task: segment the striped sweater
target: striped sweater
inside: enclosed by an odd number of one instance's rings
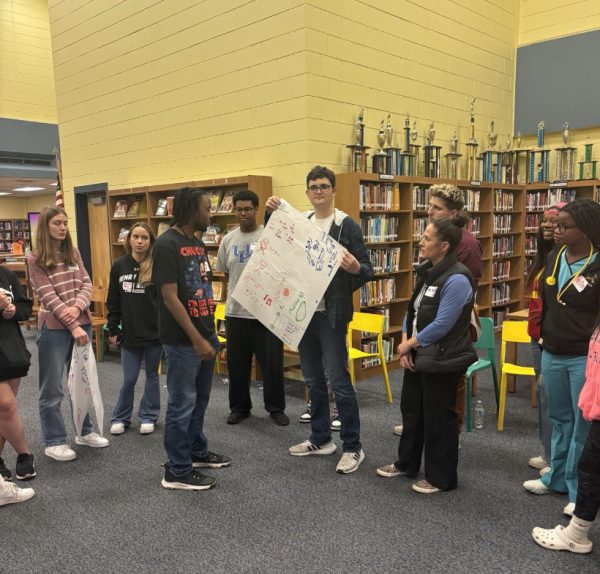
[[[91,314],[89,308],[93,290],[91,281],[82,261],[79,251],[74,247],[75,256],[78,262],[77,266],[71,266],[61,263],[50,269],[46,269],[37,264],[37,254],[31,253],[28,257],[28,264],[32,286],[40,303],[40,309],[38,319],[38,330],[45,324],[48,329],[68,329],[72,332],[77,327],[91,322]],[[82,311],[77,319],[60,319],[63,313],[71,306],[77,307]]]

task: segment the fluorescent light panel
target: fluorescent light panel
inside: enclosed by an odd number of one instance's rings
[[[33,187],[27,186],[25,187],[17,188],[13,189],[13,191],[30,192],[36,191],[40,191],[45,189],[47,188],[41,187]]]

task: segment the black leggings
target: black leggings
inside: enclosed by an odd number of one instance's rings
[[[575,511],[574,515],[583,520],[590,521],[594,521],[600,507],[600,421],[596,420],[592,422],[583,451],[578,464],[578,486]]]

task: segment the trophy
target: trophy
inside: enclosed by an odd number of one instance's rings
[[[562,127],[563,129],[561,133],[564,145],[565,146],[556,149],[556,180],[561,181],[567,181],[575,179],[574,178],[576,148],[569,145],[570,132],[568,122],[564,122]]]
[[[492,120],[490,124],[490,131],[488,134],[488,141],[489,149],[494,149],[497,143],[498,134],[494,131],[495,125],[494,121]]]
[[[362,108],[359,113],[353,130],[353,144],[345,147],[351,150],[351,167],[353,172],[367,172],[367,150],[371,148],[364,146],[364,130],[365,126],[364,121],[364,108]]]
[[[388,155],[383,149],[385,145],[386,141],[386,131],[384,125],[386,121],[382,119],[380,125],[379,132],[378,130],[377,138],[379,149],[373,156],[373,172],[381,174],[388,173],[387,165],[388,163]]]
[[[418,138],[417,124],[415,119],[412,125],[412,129],[410,133],[410,141],[411,139],[410,148],[411,156],[408,161],[409,161],[408,168],[408,175],[418,176],[419,174],[420,146],[417,142]],[[407,114],[406,121],[409,121],[408,112]]]
[[[385,130],[385,140],[387,145],[386,150],[388,158],[387,162],[386,171],[387,175],[401,175],[401,149],[393,147],[393,142],[394,130],[391,121],[391,114],[388,114]]]
[[[570,135],[569,126],[568,122],[565,122],[562,127],[563,127],[562,136],[565,148],[566,147],[568,147],[569,143],[569,139]]]
[[[596,179],[596,168],[597,160],[592,159],[593,156],[592,151],[593,144],[589,136],[588,137],[584,146],[584,160],[579,162],[579,180],[590,179]]]
[[[460,169],[459,158],[463,155],[458,153],[458,138],[455,130],[450,141],[449,153],[445,154],[446,162],[446,177],[449,179],[460,179]]]
[[[522,145],[522,136],[520,131],[517,131],[516,138],[516,143],[517,149],[520,149]]]
[[[427,133],[427,144],[424,149],[425,158],[424,156],[425,177],[438,178],[440,177],[440,154],[441,146],[437,146],[433,145],[435,137],[435,129],[433,121],[431,121]]]
[[[433,121],[431,121],[429,127],[427,134],[427,144],[428,146],[432,146],[435,138],[435,130]]]
[[[537,128],[537,149],[535,149],[528,151],[529,159],[529,176],[528,183],[549,181],[549,162],[550,150],[545,148],[544,149],[545,121],[539,121]],[[539,162],[535,157],[539,154]]]
[[[544,142],[545,122],[541,120],[538,124],[537,129],[537,144],[538,148],[542,148],[544,146]]]
[[[472,98],[470,105],[470,130],[469,139],[466,144],[467,148],[467,179],[473,181],[476,177],[477,151],[478,145],[475,135],[475,128],[474,105],[476,98]]]
[[[498,135],[495,131],[495,123],[492,119],[490,123],[490,129],[488,133],[488,149],[482,152],[483,170],[482,180],[490,182],[501,182],[502,172],[502,153],[500,149],[496,150]]]
[[[393,143],[393,130],[394,132],[391,122],[391,114],[388,114],[386,127],[385,128],[385,139],[388,148],[391,148]]]

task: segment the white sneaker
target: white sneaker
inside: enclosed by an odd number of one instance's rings
[[[74,450],[71,449],[69,445],[65,444],[60,445],[45,447],[45,454],[49,457],[62,462],[74,460],[77,456]]]
[[[574,502],[570,502],[564,507],[563,512],[564,515],[572,517],[575,509],[575,504]]]
[[[403,433],[403,425],[396,425],[395,427],[394,425],[393,433],[394,435],[401,436]]]
[[[23,502],[33,497],[35,493],[32,488],[19,488],[15,483],[3,481],[0,485],[0,506],[16,503]]]
[[[105,438],[96,433],[93,432],[81,437],[77,436],[75,440],[77,445],[82,445],[89,446],[93,448],[103,448],[109,446],[109,441]]]
[[[551,471],[551,467],[549,466],[547,466],[543,468],[539,471],[539,476],[541,477],[545,475],[546,474]]]
[[[336,472],[346,474],[356,471],[365,458],[364,450],[363,452],[362,448],[359,452],[344,452],[336,468]]]
[[[124,433],[126,429],[125,424],[120,422],[119,422],[111,424],[110,433],[113,435],[120,435]]]
[[[139,429],[140,434],[150,434],[154,432],[155,428],[155,423],[151,422],[147,423],[142,423],[140,426],[140,431]]]
[[[308,440],[293,446],[288,449],[290,454],[293,456],[324,455],[333,454],[337,448],[335,444],[331,441],[321,446],[315,445]]]
[[[548,462],[541,456],[535,456],[537,457],[533,457],[528,460],[528,465],[533,468],[538,469],[542,469],[549,466]]]
[[[546,487],[540,479],[536,479],[532,480],[524,481],[523,485],[525,489],[534,494],[541,495],[549,494],[552,490],[550,488]]]

